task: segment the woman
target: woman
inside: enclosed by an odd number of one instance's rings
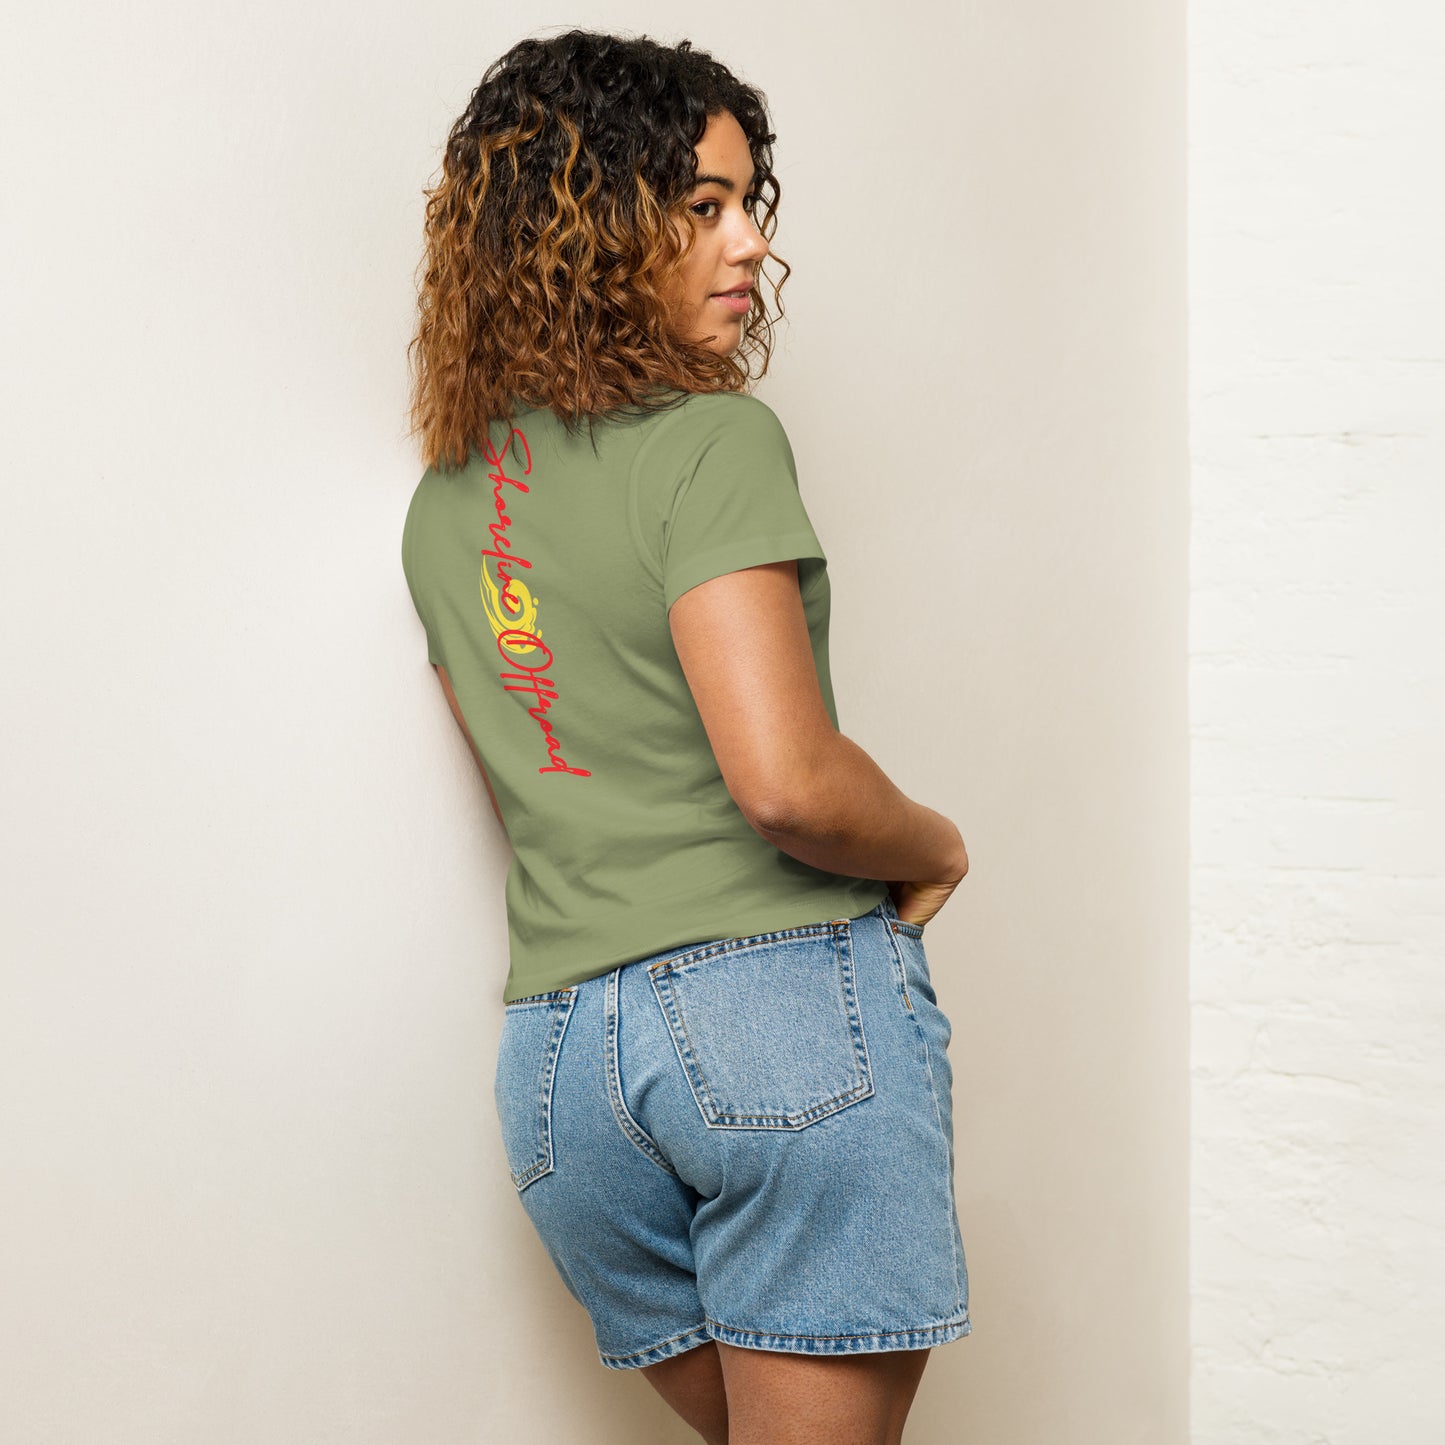
[[[751,357],[770,354],[760,280],[779,195],[764,97],[700,50],[578,31],[522,42],[491,66],[449,135],[441,181],[429,195],[413,422],[429,462],[405,519],[402,562],[434,665],[514,851],[505,884],[511,954],[494,1091],[512,1181],[563,1281],[589,1314],[603,1365],[640,1371],[707,1442],[898,1441],[930,1347],[969,1333],[967,1275],[954,1200],[949,1021],[937,1004],[921,937],[969,867],[960,833],[946,817],[905,797],[838,727],[828,666],[827,562],[800,497],[792,450],[776,414],[746,391]]]

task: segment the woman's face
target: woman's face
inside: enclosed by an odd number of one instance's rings
[[[746,293],[754,286],[762,260],[770,251],[752,216],[754,166],[744,131],[730,111],[712,116],[697,147],[698,181],[687,203],[687,213],[697,240],[680,273],[679,314],[688,336],[724,356],[732,353],[741,343],[751,304]],[[676,222],[680,239],[686,240],[686,220]],[[722,297],[728,292],[743,292],[742,297]]]

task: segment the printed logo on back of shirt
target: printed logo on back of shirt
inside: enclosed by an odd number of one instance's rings
[[[560,699],[559,688],[549,672],[555,659],[539,624],[539,599],[514,572],[514,568],[532,569],[532,561],[514,551],[507,532],[526,515],[524,504],[515,519],[508,509],[505,486],[529,495],[531,486],[506,472],[504,460],[517,438],[526,456],[521,476],[531,476],[532,453],[523,431],[513,426],[500,455],[488,439],[483,453],[490,469],[497,520],[490,524],[491,546],[481,548],[480,596],[506,669],[497,675],[507,691],[527,695],[535,700],[526,706],[528,714],[537,722],[549,761],[538,773],[563,773],[590,778],[590,770],[569,766],[562,754],[561,743],[547,714]]]

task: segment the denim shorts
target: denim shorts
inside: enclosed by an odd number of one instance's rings
[[[495,1099],[509,1171],[519,1198],[566,1287],[589,1314],[601,1363],[612,1370],[650,1365],[713,1339],[739,1346],[820,1356],[931,1347],[970,1333],[967,1272],[955,1201],[949,1020],[936,1001],[920,926],[900,921],[890,897],[864,915],[672,949],[569,986],[506,1003],[495,1073]]]

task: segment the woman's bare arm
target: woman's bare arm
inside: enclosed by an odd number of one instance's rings
[[[813,866],[849,876],[889,880],[959,881],[969,869],[960,831],[948,818],[904,795],[861,747],[833,728],[820,692],[795,564],[791,559],[729,573],[694,587],[677,599],[668,616],[675,647],[728,790],[751,825],[779,849]]]

